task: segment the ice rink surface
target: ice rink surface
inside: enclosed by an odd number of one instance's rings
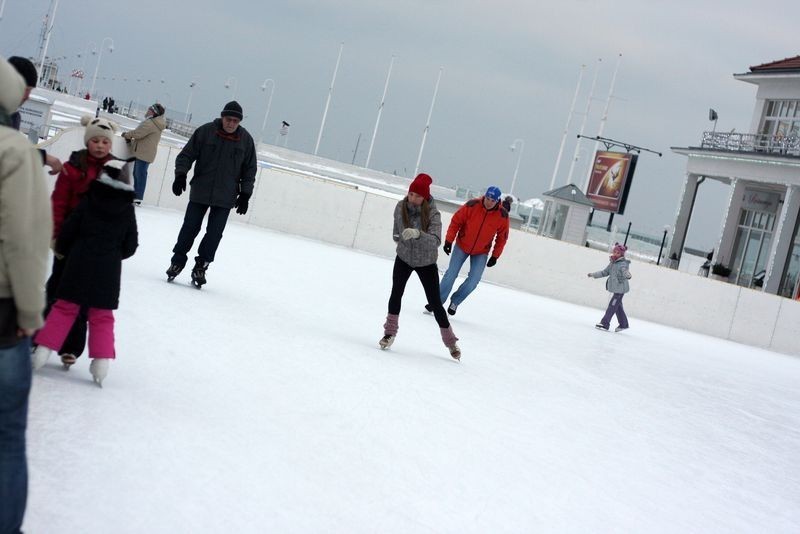
[[[408,283],[397,340],[388,352],[378,350],[391,282],[392,260],[230,222],[203,290],[190,287],[188,269],[171,285],[164,275],[183,215],[176,212],[145,207],[137,210],[141,245],[136,255],[124,263],[121,306],[117,313],[117,357],[101,390],[91,382],[86,355],[67,373],[54,358],[33,378],[28,433],[30,487],[25,532],[50,533],[489,533],[571,532],[796,533],[800,521],[800,359],[630,318],[631,330],[616,334],[593,329],[603,310],[583,308],[482,282],[452,320],[463,354],[460,364],[450,358],[432,316],[422,314],[424,294],[415,277]]]

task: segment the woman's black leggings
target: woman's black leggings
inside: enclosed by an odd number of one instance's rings
[[[439,287],[439,275],[436,263],[425,266],[414,268],[407,264],[398,257],[396,257],[393,270],[393,284],[388,306],[388,314],[400,315],[401,303],[407,282],[412,272],[416,271],[425,292],[428,303],[432,309],[437,322],[440,328],[448,328],[450,324],[446,313],[440,300]]]

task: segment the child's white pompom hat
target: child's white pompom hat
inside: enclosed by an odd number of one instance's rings
[[[89,115],[84,115],[81,119],[81,124],[85,126],[84,143],[87,144],[90,139],[94,137],[104,137],[113,143],[114,133],[119,130],[119,126],[114,122],[104,118],[96,118]]]

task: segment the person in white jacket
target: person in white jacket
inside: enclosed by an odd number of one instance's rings
[[[27,500],[27,467],[25,445],[28,403],[31,381],[30,337],[43,323],[42,313],[45,305],[44,288],[48,264],[48,253],[52,223],[47,184],[43,174],[41,156],[32,144],[11,126],[11,115],[23,101],[26,82],[5,59],[0,58],[0,532],[20,532]]]

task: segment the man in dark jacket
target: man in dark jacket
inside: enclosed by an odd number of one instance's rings
[[[194,163],[194,174],[190,186],[190,199],[167,274],[170,282],[183,270],[187,261],[187,255],[200,231],[205,213],[210,210],[206,232],[199,246],[196,262],[192,272],[192,283],[199,288],[206,283],[205,272],[209,265],[213,261],[231,209],[235,207],[238,214],[246,214],[253,190],[257,165],[255,145],[251,136],[240,124],[243,117],[242,108],[235,100],[225,105],[220,118],[199,127],[176,158],[175,169],[175,178],[172,188],[174,194],[178,196],[186,189],[188,172]]]

